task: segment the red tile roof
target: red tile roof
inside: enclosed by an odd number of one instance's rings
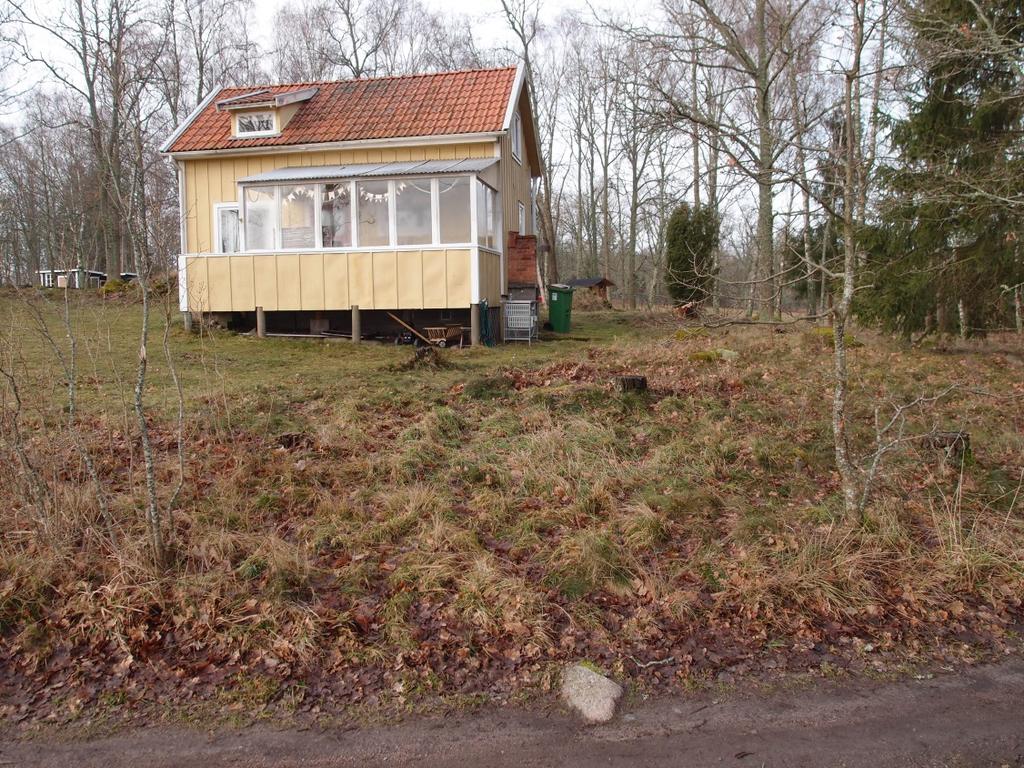
[[[516,68],[502,68],[343,81],[247,87],[222,89],[171,144],[167,151],[174,152],[323,143],[358,140],[496,132],[501,131],[516,75]],[[217,109],[216,102],[257,91],[264,91],[260,98],[266,101],[274,95],[316,86],[316,95],[301,104],[280,135],[242,139],[232,138],[230,111]]]

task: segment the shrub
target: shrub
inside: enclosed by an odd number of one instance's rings
[[[715,257],[719,244],[720,220],[710,208],[700,207],[695,210],[684,202],[672,214],[666,228],[666,247],[667,251],[666,282],[671,297],[679,304],[704,301],[708,295],[716,268]]]
[[[105,296],[122,293],[128,288],[130,284],[117,278],[113,278],[106,281],[100,289],[101,294]]]
[[[824,348],[833,349],[835,341],[834,329],[830,326],[816,327],[810,332],[809,336]],[[851,333],[845,333],[844,338],[846,347],[851,348],[864,347],[863,343],[857,339]]]

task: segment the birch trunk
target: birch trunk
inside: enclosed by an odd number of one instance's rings
[[[1014,299],[1015,317],[1016,333],[1024,335],[1024,287],[1017,285],[1014,289]]]
[[[860,181],[859,153],[860,127],[857,121],[858,111],[855,104],[864,40],[864,6],[856,0],[852,3],[854,28],[852,34],[852,56],[850,67],[845,71],[844,103],[846,138],[843,192],[844,202],[842,217],[843,239],[843,271],[841,292],[833,308],[834,380],[832,423],[836,464],[840,475],[845,514],[851,518],[861,516],[866,498],[866,489],[862,488],[861,475],[850,455],[848,427],[848,403],[849,373],[845,336],[850,318],[856,283],[858,260],[856,241],[855,213]]]

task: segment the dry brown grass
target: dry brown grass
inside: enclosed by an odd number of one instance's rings
[[[110,501],[113,526],[100,519],[82,464],[60,416],[63,392],[44,356],[9,334],[28,405],[20,417],[33,465],[53,496],[42,526],[23,472],[1,485],[0,614],[9,674],[27,686],[63,652],[79,660],[61,671],[78,684],[126,686],[129,679],[167,686],[169,696],[208,698],[224,690],[225,675],[270,675],[283,691],[301,683],[343,702],[362,701],[374,691],[509,691],[544,683],[549,662],[585,656],[653,683],[684,680],[784,649],[822,647],[841,655],[853,637],[880,643],[900,659],[967,633],[978,643],[1004,637],[1021,618],[1019,596],[1024,585],[1024,517],[1017,493],[1024,456],[1021,343],[1012,337],[950,352],[906,349],[863,330],[854,354],[857,437],[867,446],[873,406],[963,382],[957,394],[912,417],[912,430],[936,426],[970,430],[975,450],[963,467],[948,468],[939,454],[913,443],[889,457],[865,523],[841,519],[828,433],[828,356],[814,331],[731,328],[675,335],[675,325],[616,313],[580,317],[582,341],[450,353],[453,367],[425,374],[393,370],[404,350],[225,337],[172,339],[189,395],[186,491],[171,515],[175,564],[166,574],[153,571],[146,551],[139,458],[117,388],[131,362],[131,313],[119,304],[113,317],[87,303],[78,326],[91,345],[109,349],[83,380],[81,433],[97,460]],[[168,376],[154,361],[153,429],[165,494],[173,485],[177,459]],[[613,375],[643,372],[653,388],[649,395],[621,394],[612,387]],[[692,360],[694,351],[738,350],[739,361]],[[12,468],[9,398],[1,461]],[[629,659],[670,658],[672,665],[636,666]]]

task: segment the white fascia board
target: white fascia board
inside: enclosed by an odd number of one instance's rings
[[[173,144],[183,133],[207,106],[212,102],[215,97],[221,90],[221,85],[216,85],[203,99],[178,127],[174,131],[166,141],[159,148],[160,153],[166,155],[170,153],[170,149]]]
[[[503,123],[503,131],[506,132],[510,131],[512,118],[516,110],[525,81],[526,70],[524,61],[520,61],[517,67],[516,75],[507,107]]]
[[[169,153],[173,158],[184,159],[198,157],[281,154],[312,151],[356,149],[369,149],[399,146],[404,147],[431,146],[441,144],[459,144],[497,141],[501,134],[497,132],[481,132],[475,133],[455,134],[342,141],[310,144],[296,144],[230,148]]]

